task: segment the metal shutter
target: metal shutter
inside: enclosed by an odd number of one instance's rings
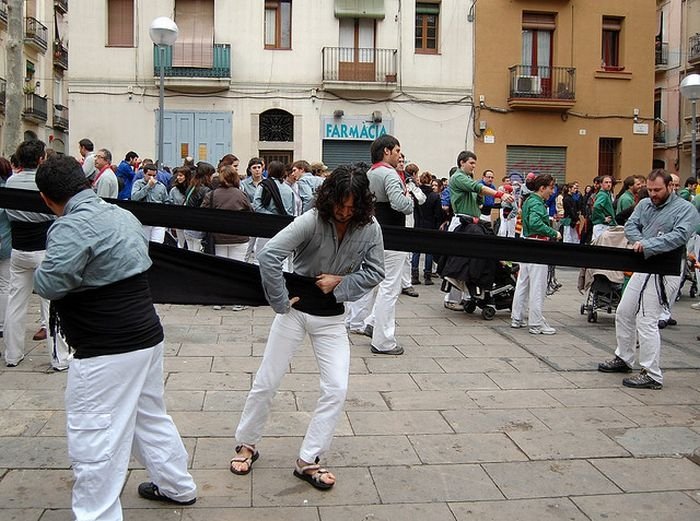
[[[371,141],[354,141],[332,140],[323,140],[322,162],[331,170],[342,164],[347,164],[362,161],[371,164],[371,158],[370,151]]]
[[[525,146],[507,146],[507,163],[506,168],[509,176],[513,172],[521,173],[524,177],[528,172],[545,173],[552,175],[557,183],[561,184],[566,182],[566,147],[547,147]]]

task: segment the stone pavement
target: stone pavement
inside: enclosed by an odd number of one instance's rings
[[[444,309],[438,287],[419,286],[420,299],[401,297],[397,310],[399,341],[407,348],[404,356],[393,358],[369,354],[369,339],[352,334],[351,379],[346,409],[326,462],[339,479],[332,492],[319,492],[291,476],[293,462],[317,395],[318,380],[314,358],[308,344],[300,350],[282,384],[253,473],[236,477],[227,470],[234,444],[232,437],[253,375],[259,364],[273,312],[267,307],[238,312],[193,306],[158,306],[166,329],[165,377],[168,406],[189,451],[192,471],[200,490],[195,506],[179,509],[139,499],[135,487],[147,477],[135,461],[122,494],[125,519],[135,521],[226,521],[249,520],[321,521],[614,520],[700,520],[700,460],[688,457],[700,446],[700,350],[698,316],[685,296],[673,310],[680,325],[663,331],[665,386],[661,391],[631,390],[621,386],[621,375],[597,373],[595,363],[612,355],[614,347],[613,316],[600,312],[598,324],[590,324],[578,311],[583,298],[575,289],[576,271],[558,270],[564,287],[545,303],[546,315],[559,332],[551,337],[529,335],[527,329],[511,330],[507,312],[498,312],[494,321]],[[37,325],[31,322],[27,331],[31,354],[17,369],[0,369],[0,518],[4,521],[70,521],[71,474],[66,453],[63,401],[66,374],[46,374],[48,359],[43,345],[29,340]]]

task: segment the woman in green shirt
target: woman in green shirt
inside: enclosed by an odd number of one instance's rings
[[[511,328],[522,328],[525,324],[523,318],[525,309],[529,308],[527,324],[531,334],[539,334],[552,335],[556,333],[555,329],[547,324],[542,314],[544,299],[546,294],[547,278],[547,264],[541,264],[521,263],[512,306],[511,321]],[[561,239],[561,235],[551,227],[549,215],[544,202],[552,195],[554,188],[554,178],[548,174],[543,174],[528,180],[526,186],[532,193],[525,201],[522,206],[523,237],[532,240],[540,240]]]

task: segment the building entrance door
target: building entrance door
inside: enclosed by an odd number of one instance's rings
[[[182,112],[164,111],[164,153],[163,164],[172,168],[183,164],[184,158],[191,156],[195,162],[204,161],[216,166],[219,160],[226,154],[232,152],[232,114],[228,112],[196,112],[192,111]],[[157,120],[158,114],[156,110],[156,144],[158,141]]]

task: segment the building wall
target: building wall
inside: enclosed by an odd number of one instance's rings
[[[286,110],[295,116],[295,141],[293,145],[294,156],[312,161],[321,158],[321,120],[341,109],[346,117],[359,116],[369,119],[374,111],[381,111],[384,120],[390,120],[407,156],[425,169],[446,174],[458,152],[471,144],[468,132],[472,75],[472,40],[470,29],[464,22],[469,0],[445,0],[441,1],[439,55],[417,55],[414,51],[415,3],[385,0],[385,18],[376,22],[376,48],[396,49],[398,58],[397,85],[393,90],[366,90],[360,87],[330,91],[323,83],[322,48],[339,46],[339,21],[334,15],[334,2],[326,0],[294,1],[292,8],[292,50],[264,50],[264,2],[233,2],[215,1],[215,43],[231,44],[231,78],[213,92],[185,85],[167,88],[165,110],[220,111],[232,113],[232,151],[244,161],[258,153],[257,116],[272,107]],[[157,83],[153,75],[153,47],[147,31],[152,19],[162,15],[173,16],[175,3],[171,0],[136,1],[136,48],[106,48],[107,13],[105,1],[73,0],[71,4],[71,23],[80,27],[71,37],[71,53],[91,59],[70,62],[71,134],[77,138],[89,137],[99,146],[107,146],[117,158],[134,148],[142,157],[156,157],[156,111],[158,103]],[[77,139],[69,151],[76,153]]]
[[[682,66],[679,72],[679,82],[676,87],[680,85],[680,80],[688,74],[700,74],[700,62],[696,59],[692,59],[692,51],[690,47],[690,38],[700,33],[700,0],[685,0],[684,4],[683,19],[682,43],[685,51],[682,55]],[[680,142],[678,146],[677,153],[679,164],[679,175],[683,180],[693,174],[691,155],[691,103],[678,94],[680,107],[679,122],[680,132]],[[696,168],[695,174],[700,170]]]
[[[492,168],[499,174],[505,174],[507,145],[559,146],[567,148],[566,179],[587,183],[598,174],[598,147],[600,138],[618,138],[622,140],[616,176],[623,178],[628,175],[649,172],[652,162],[654,63],[655,5],[652,1],[632,2],[616,0],[523,1],[494,0],[476,4],[476,50],[475,99],[483,94],[486,106],[477,113],[476,121],[485,121],[496,142],[489,144],[481,137],[477,138],[475,147],[479,158],[479,169]],[[567,111],[553,112],[509,108],[510,83],[508,67],[521,63],[522,11],[556,13],[556,27],[553,38],[553,66],[576,68],[575,105]],[[622,40],[622,63],[625,68],[620,74],[601,71],[601,25],[603,16],[624,17]],[[639,110],[640,121],[649,124],[649,134],[633,135],[633,117],[635,108]],[[500,27],[496,38],[493,27]]]

